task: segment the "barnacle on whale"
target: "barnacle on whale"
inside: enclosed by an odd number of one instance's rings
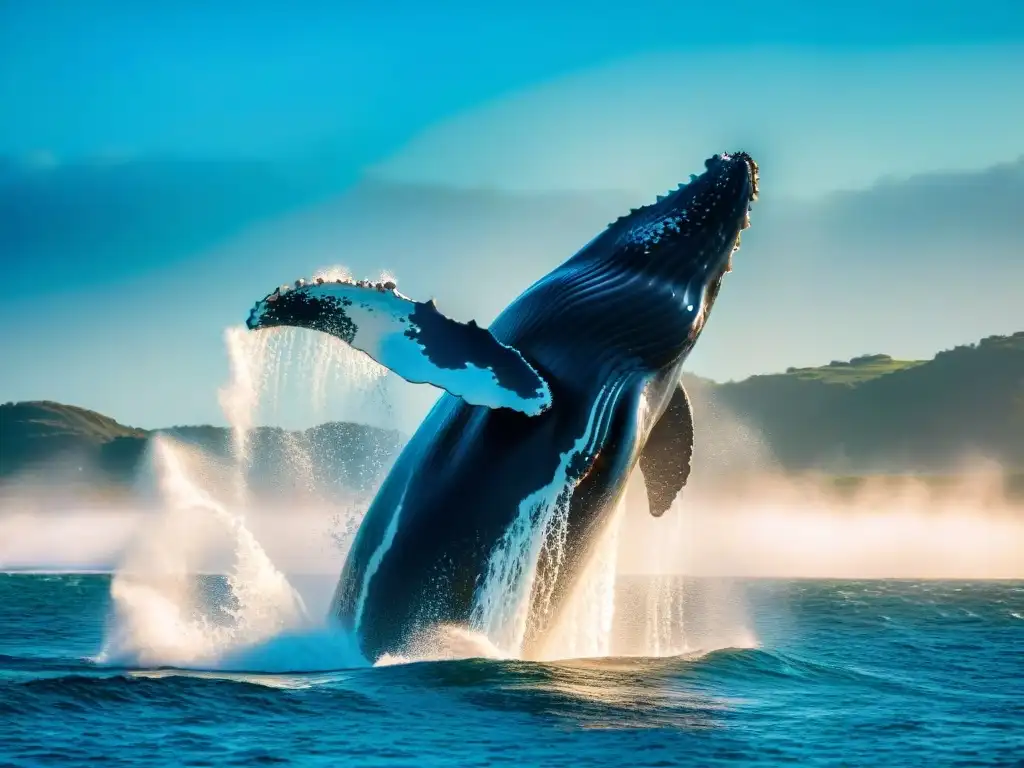
[[[705,161],[705,168],[709,170],[714,166],[716,161],[723,160],[743,160],[747,165],[749,174],[751,190],[750,201],[757,201],[759,189],[759,172],[757,164],[748,153],[740,151],[733,153],[723,153],[712,156]],[[681,182],[673,189],[666,193],[657,195],[655,201],[647,205],[631,208],[628,213],[617,218],[608,227],[614,226],[632,218],[635,214],[647,212],[663,203],[671,197],[702,177],[696,174],[689,174],[689,182]]]

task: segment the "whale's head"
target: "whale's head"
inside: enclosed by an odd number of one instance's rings
[[[739,246],[740,233],[750,225],[749,213],[752,202],[757,199],[759,176],[757,165],[746,152],[716,154],[705,161],[705,171],[657,199],[654,203],[634,210],[611,225],[605,235],[614,258],[628,261],[633,267],[674,282],[686,282],[706,276],[712,279],[731,270],[732,256]]]
[[[605,290],[600,293],[604,312],[616,307],[616,321],[629,338],[628,349],[657,366],[667,365],[689,351],[702,329],[717,295],[724,275],[732,269],[733,254],[738,250],[742,231],[750,226],[749,209],[758,196],[759,168],[748,153],[720,153],[705,160],[703,172],[648,205],[634,209],[617,220],[566,263],[563,275],[567,283],[594,296],[590,275],[601,275]]]

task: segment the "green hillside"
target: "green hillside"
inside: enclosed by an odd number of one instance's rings
[[[146,438],[145,432],[121,424],[113,419],[90,410],[48,401],[0,404],[0,479],[39,468],[74,470],[85,466],[118,480],[130,476],[134,463],[130,458],[126,467],[123,454],[140,455]]]
[[[803,368],[790,367],[786,373],[801,379],[818,381],[829,384],[857,384],[887,374],[921,365],[923,361],[896,360],[885,354],[858,356],[848,361],[833,361],[826,366]]]
[[[227,428],[202,425],[148,431],[125,426],[110,418],[87,409],[45,401],[0,404],[0,484],[15,478],[39,486],[47,483],[126,486],[134,482],[146,454],[150,438],[163,433],[179,441],[200,447],[212,456],[227,457],[231,451],[231,432]],[[324,488],[341,484],[348,488],[368,488],[376,481],[404,441],[399,433],[356,424],[333,422],[296,433],[273,427],[259,427],[250,436],[253,487],[294,486],[293,469],[296,454],[310,457],[307,480]]]
[[[930,361],[898,361],[884,355],[868,355],[816,368],[790,369],[785,373],[752,377],[743,381],[711,386],[709,395],[760,430],[777,459],[788,469],[819,469],[860,473],[876,471],[946,471],[970,456],[983,456],[1013,467],[1024,467],[1024,331],[1010,336],[995,336],[939,353]]]
[[[49,401],[0,404],[3,427],[0,439],[8,438],[22,440],[65,438],[71,441],[83,441],[89,443],[101,443],[119,437],[139,436],[145,432],[121,424],[110,417],[82,408]]]

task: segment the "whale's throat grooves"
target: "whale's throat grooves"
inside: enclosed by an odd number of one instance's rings
[[[566,380],[579,381],[581,371],[605,370],[627,361],[638,369],[652,371],[669,365],[692,346],[693,321],[705,310],[706,291],[702,274],[684,283],[667,280],[642,265],[623,257],[571,260],[535,284],[496,319],[490,328],[496,338],[515,347],[549,374]]]

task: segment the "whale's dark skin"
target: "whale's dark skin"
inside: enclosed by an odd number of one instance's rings
[[[530,287],[501,313],[488,330],[498,342],[519,352],[550,388],[550,406],[538,415],[471,404],[452,394],[443,394],[395,462],[367,512],[347,558],[334,598],[333,611],[344,626],[356,631],[366,658],[402,652],[417,633],[437,624],[471,625],[480,618],[480,601],[502,541],[528,499],[544,489],[556,504],[567,505],[563,545],[540,550],[527,625],[518,650],[526,656],[538,653],[624,491],[631,472],[638,463],[645,476],[652,514],[664,514],[688,478],[692,448],[692,416],[680,379],[682,366],[708,320],[757,191],[757,166],[746,153],[710,157],[703,174],[664,197],[617,220],[570,259]],[[274,324],[313,326],[285,318]]]

